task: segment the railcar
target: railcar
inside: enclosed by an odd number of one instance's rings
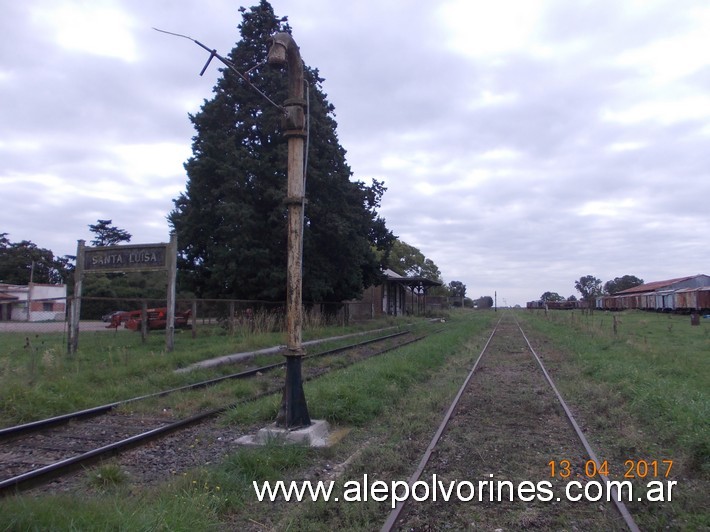
[[[588,306],[587,301],[548,301],[546,302],[538,300],[539,301],[531,301],[526,303],[526,307],[529,309],[543,309],[546,307],[550,310],[569,310],[587,308]]]
[[[596,299],[596,308],[600,310],[616,311],[628,309],[637,309],[660,312],[690,313],[695,312],[706,313],[710,312],[710,287],[700,287],[698,288],[686,288],[674,290],[666,290],[636,294],[623,294],[602,296]]]

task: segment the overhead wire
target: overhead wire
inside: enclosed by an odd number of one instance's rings
[[[301,210],[302,214],[301,219],[301,271],[303,267],[303,256],[305,229],[305,196],[307,177],[307,172],[310,132],[310,94],[308,81],[304,80],[306,100],[306,136],[304,150],[303,173],[303,196],[301,199]]]
[[[160,29],[153,27],[154,30],[163,33],[187,39],[192,41],[204,49],[210,52],[210,56],[201,71],[200,76],[204,74],[212,59],[216,57],[218,59],[241,78],[246,84],[275,107],[285,114],[286,112],[284,107],[276,103],[253,84],[246,74],[239,71],[233,63],[219,54],[216,49],[212,49],[195,39],[186,35],[181,34]],[[258,67],[264,64],[266,62],[261,62],[247,71],[248,74]]]

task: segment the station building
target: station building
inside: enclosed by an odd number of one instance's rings
[[[428,290],[435,286],[441,286],[442,283],[421,277],[400,275],[390,269],[386,269],[383,273],[383,280],[381,284],[372,286],[365,290],[361,299],[346,302],[349,309],[349,317],[356,319],[374,318],[386,315],[396,316],[413,315],[422,315],[439,311],[447,305],[447,297],[427,296]]]

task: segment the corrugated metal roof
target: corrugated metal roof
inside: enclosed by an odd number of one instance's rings
[[[386,269],[384,273],[387,280],[399,282],[408,286],[440,286],[443,284],[441,282],[433,281],[426,278],[417,276],[413,276],[409,277],[400,275],[390,269]]]
[[[618,292],[613,295],[621,295],[642,292],[651,292],[660,290],[676,283],[688,280],[699,276],[698,274],[693,276],[689,276],[678,278],[641,284],[635,287]]]
[[[399,274],[388,268],[383,271],[385,276],[389,279],[392,279],[401,278],[403,277]]]

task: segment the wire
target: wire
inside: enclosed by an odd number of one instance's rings
[[[308,160],[310,137],[310,98],[309,85],[307,81],[304,81],[306,93],[306,140],[305,144],[304,165],[303,171],[304,189],[305,191],[306,180],[307,174]]]
[[[285,114],[286,112],[283,106],[277,104],[253,84],[246,75],[240,72],[231,61],[228,60],[217,53],[216,49],[211,49],[200,42],[186,35],[163,30],[153,27],[154,30],[163,33],[187,39],[192,41],[210,53],[210,56],[199,75],[203,75],[211,61],[215,57],[218,59],[241,78],[250,87],[275,107]],[[256,68],[264,64],[266,62],[263,62],[256,65],[247,71],[248,74]]]
[[[304,150],[303,173],[303,195],[301,199],[301,273],[303,268],[303,255],[305,236],[305,204],[307,173],[308,155],[310,135],[310,95],[308,82],[304,79],[306,98],[306,138]]]

